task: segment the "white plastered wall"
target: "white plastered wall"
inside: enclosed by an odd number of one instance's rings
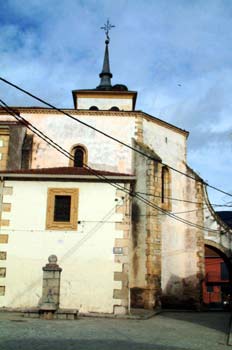
[[[59,113],[58,114],[22,113],[25,118],[66,150],[70,152],[73,146],[79,144],[84,145],[88,152],[88,165],[93,168],[100,170],[105,170],[123,173],[132,173],[131,156],[131,150],[87,127]],[[89,116],[73,115],[78,119],[126,143],[131,144],[131,140],[134,135],[134,117],[105,115],[95,115]],[[34,134],[32,161],[31,168],[43,168],[69,166],[69,159],[59,152],[54,149]]]
[[[128,111],[132,111],[133,107],[133,100],[131,97],[125,98],[106,98],[108,97],[102,98],[83,98],[79,97],[78,99],[77,97],[77,105],[78,109],[87,109],[87,111],[90,107],[94,106],[98,107],[99,110],[108,110],[113,107],[118,107],[120,111],[121,110]]]
[[[159,122],[154,121],[154,122],[143,119],[143,127],[144,133],[143,135],[144,139],[144,143],[153,149],[161,158],[163,162],[167,164],[176,168],[180,169],[184,167],[183,162],[186,161],[186,136],[174,129],[169,128],[168,126],[159,124]]]
[[[10,226],[0,232],[9,234],[9,241],[7,245],[7,259],[4,263],[7,271],[5,279],[6,292],[4,297],[0,297],[0,306],[16,308],[37,306],[41,297],[42,289],[42,268],[47,262],[49,255],[54,254],[58,256],[58,263],[63,270],[61,274],[61,285],[60,308],[76,308],[83,312],[105,312],[112,313],[114,303],[120,305],[120,300],[114,301],[113,296],[113,289],[121,289],[121,282],[114,281],[114,271],[122,271],[122,266],[114,262],[113,249],[115,238],[122,238],[122,232],[115,229],[115,222],[121,222],[122,214],[115,214],[115,206],[121,204],[115,201],[115,189],[107,184],[98,183],[20,181],[7,181],[6,186],[13,187],[13,195],[4,197],[4,201],[11,203],[11,212],[3,213],[4,219],[10,219]],[[46,216],[47,188],[79,188],[78,222],[78,231],[49,231],[45,229]]]
[[[196,229],[175,219],[161,213],[160,218],[162,234],[162,273],[161,277],[162,283],[162,289],[164,294],[174,295],[182,297],[184,292],[185,284],[191,283],[196,283],[196,275],[198,271],[197,263],[198,259],[197,254]],[[186,137],[179,132],[168,127],[163,126],[158,123],[153,123],[146,120],[143,121],[144,131],[144,143],[153,149],[161,158],[163,163],[174,168],[186,173]],[[196,182],[170,169],[171,177],[171,197],[182,200],[197,201],[196,196]],[[176,214],[177,219],[179,217],[191,222],[197,222],[197,205],[180,201],[171,200],[172,212]]]

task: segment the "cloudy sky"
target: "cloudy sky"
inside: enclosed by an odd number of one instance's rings
[[[104,47],[104,33],[99,28],[105,23],[107,18],[116,26],[111,32],[110,54],[111,68],[113,75],[113,84],[124,83],[132,90],[138,90],[137,108],[189,131],[190,135],[188,142],[188,162],[201,176],[211,184],[232,193],[231,177],[232,173],[232,97],[232,0],[224,0],[73,0],[6,0],[1,3],[0,22],[0,75],[40,96],[57,106],[72,108],[71,90],[81,88],[95,88],[99,83],[98,75],[101,70]],[[1,98],[11,105],[25,105],[36,106],[37,102],[0,83]],[[218,203],[232,203],[232,198],[210,190],[211,201]]]

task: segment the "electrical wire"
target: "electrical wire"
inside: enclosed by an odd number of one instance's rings
[[[66,157],[71,160],[74,161],[74,157],[67,151],[62,147],[55,142],[50,138],[29,122],[18,113],[12,110],[4,101],[0,99],[0,104],[1,104],[3,109],[4,109],[10,114],[17,120],[21,122],[30,130],[34,133],[40,138],[44,140],[44,141]],[[117,186],[115,185],[107,179],[104,175],[100,174],[96,171],[85,164],[83,164],[86,169],[87,169],[97,177],[109,183],[114,187],[118,189],[120,185]],[[120,190],[121,189],[125,190],[125,188],[121,186]]]
[[[188,203],[201,205],[205,205],[205,203],[193,201],[181,199],[170,197],[164,197],[160,195],[156,195],[144,192],[137,191],[136,193],[137,193],[150,196],[154,197],[167,199],[173,201],[185,202]],[[232,205],[220,204],[215,204],[209,203],[212,205],[210,206],[221,207],[230,207],[231,209]]]
[[[0,76],[0,80],[5,83],[24,93],[40,102],[61,113],[65,115],[79,123],[93,130],[114,141],[119,143],[124,146],[142,155],[151,160],[156,161],[157,161],[172,170],[191,179],[192,179],[197,182],[203,183],[204,185],[224,194],[232,197],[232,194],[225,191],[207,183],[207,182],[200,178],[197,179],[197,178],[181,171],[171,166],[164,163],[163,164],[161,160],[158,160],[151,156],[141,151],[110,135],[106,133],[101,130],[96,128],[89,124],[75,117],[61,109],[56,107],[50,103],[39,97],[22,88],[15,84],[1,77]]]
[[[78,251],[87,240],[96,234],[99,229],[103,226],[103,223],[97,223],[94,227],[89,230],[78,242],[67,251],[66,252],[59,260],[60,263],[64,262],[65,260],[71,256],[74,252]],[[25,290],[19,294],[17,294],[17,298],[21,297],[22,296],[27,292],[33,288],[40,282],[40,278],[35,280],[30,284],[30,285],[26,287],[26,290]],[[115,208],[118,204],[112,208],[102,219],[102,221],[106,220],[112,217],[115,213]],[[48,231],[50,230],[46,230],[46,232]],[[11,302],[14,302],[14,298],[13,301]],[[128,201],[128,199],[125,200]]]
[[[158,210],[175,219],[190,226],[208,231],[213,232],[220,232],[220,231],[208,228],[206,228],[203,226],[196,224],[195,224],[177,216],[176,215],[169,212],[149,201],[139,195],[128,190],[118,184],[119,185],[116,185],[111,182],[104,176],[93,169],[87,166],[89,171],[93,173],[99,178],[102,179],[102,178],[108,183],[114,187],[123,191],[131,196],[135,197],[151,207]],[[50,145],[59,151],[67,157],[73,160],[73,156],[67,152],[67,151],[57,144],[38,129],[36,128],[29,122],[24,118],[14,111],[4,103],[4,101],[0,99],[0,101],[2,105],[5,110],[19,121],[21,120],[25,125],[27,127],[32,131],[33,127],[35,129],[34,134],[35,132],[38,136],[44,140]],[[86,166],[85,163],[84,166]],[[48,139],[49,141],[46,140]]]
[[[173,214],[184,214],[188,213],[195,212],[203,210],[208,209],[208,207],[204,207],[200,208],[191,210],[184,211],[174,212],[170,212]],[[156,214],[150,214],[149,216],[155,217],[159,216]],[[148,216],[145,214],[141,214],[137,215],[142,217],[144,216]],[[160,215],[166,215],[166,211],[165,213],[159,214]]]
[[[96,171],[85,164],[82,165],[85,167],[97,177],[105,181],[112,186],[124,192],[129,195],[138,199],[147,205],[157,210],[178,221],[186,224],[192,227],[200,229],[211,232],[220,232],[219,230],[211,229],[198,224],[193,223],[189,221],[179,217],[174,214],[169,212],[155,204],[149,201],[143,197],[138,194],[128,190],[124,187],[118,184],[116,185],[111,182],[108,178],[101,174]],[[47,136],[41,131],[35,127],[18,113],[8,106],[4,101],[0,99],[0,103],[3,109],[11,115],[17,120],[23,122],[24,125],[36,134],[51,146],[57,150],[70,159],[74,161],[74,157],[67,151]]]

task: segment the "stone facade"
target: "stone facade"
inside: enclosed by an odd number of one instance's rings
[[[131,234],[131,222],[130,217],[131,207],[130,209],[131,204],[130,197],[126,193],[121,190],[116,190],[116,198],[123,203],[116,205],[116,213],[122,215],[122,221],[115,224],[116,225],[116,229],[121,234],[115,239],[114,248],[115,260],[115,264],[117,267],[117,271],[114,272],[114,281],[117,281],[121,283],[121,288],[114,289],[113,294],[113,298],[115,299],[114,312],[116,314],[127,314],[130,307],[129,302],[129,292],[130,294],[129,285],[129,245]],[[130,187],[125,187],[125,190],[130,191]]]
[[[8,152],[9,144],[9,129],[7,128],[0,128],[0,169],[3,170],[7,169]]]
[[[55,150],[43,140],[26,128],[25,124],[19,123],[11,124],[12,117],[0,110],[2,119],[0,131],[0,170],[8,170],[9,174],[2,173],[1,201],[0,266],[0,304],[18,306],[15,296],[8,294],[7,280],[15,273],[8,273],[8,259],[18,266],[12,251],[17,250],[22,264],[33,257],[24,257],[23,246],[29,241],[33,248],[35,243],[40,246],[48,245],[46,258],[51,252],[53,246],[64,255],[64,267],[59,257],[63,271],[61,285],[61,306],[82,308],[86,312],[108,312],[118,314],[128,313],[131,307],[158,308],[162,305],[190,305],[198,308],[201,303],[201,284],[204,277],[204,247],[206,240],[221,247],[231,254],[231,230],[219,220],[210,204],[201,179],[186,164],[186,143],[188,132],[145,113],[135,110],[136,93],[121,86],[121,91],[77,90],[73,91],[74,109],[64,111],[66,115],[47,108],[18,108],[21,115],[59,145],[71,153],[71,160]],[[117,188],[109,195],[108,189],[110,181],[103,181],[104,193],[99,191],[99,185],[96,178],[91,180],[87,186],[84,180],[80,183],[80,213],[84,212],[85,220],[74,220],[73,231],[74,237],[66,234],[66,226],[58,225],[61,229],[54,235],[47,232],[54,229],[54,225],[44,227],[48,188],[43,184],[27,180],[22,189],[21,169],[42,169],[53,168],[54,182],[52,188],[61,188],[77,184],[60,176],[59,167],[73,167],[73,153],[78,144],[85,150],[84,164],[96,170],[135,176],[135,181],[123,182],[123,189]],[[75,253],[75,248],[86,227],[92,232],[86,221],[100,220],[98,213],[103,208],[108,210],[114,201],[115,223],[106,230],[101,229],[102,237],[98,242],[94,240],[80,260]],[[38,303],[38,284],[28,279],[26,283],[28,290],[24,291],[20,285],[20,305],[33,305]],[[19,203],[26,198],[26,205],[30,201],[32,192],[37,201],[35,205],[39,216],[34,217],[34,211],[29,207],[28,220],[20,220],[23,214]],[[37,276],[44,262],[43,247],[40,255],[30,266]],[[84,293],[89,281],[97,289],[99,300],[105,299],[103,304],[97,305],[90,290]],[[48,236],[27,236],[34,224],[35,230],[46,231]],[[94,200],[95,206],[91,208],[91,214],[87,213],[87,205],[92,192],[97,196]],[[91,258],[99,269],[96,279],[90,263]],[[62,246],[75,256],[75,262],[62,250]],[[19,229],[24,240],[19,242],[17,235],[12,234]],[[102,260],[102,243],[106,252]],[[10,170],[14,170],[16,174],[14,179]],[[100,270],[104,273],[104,278],[100,278]],[[191,178],[187,178],[181,173],[187,173]],[[76,266],[82,271],[77,275]],[[8,241],[13,244],[9,249]]]
[[[120,314],[129,312],[129,245],[131,225],[130,209],[131,205],[130,197],[103,182],[84,178],[66,181],[67,179],[53,181],[52,174],[50,179],[34,175],[34,179],[4,179],[4,190],[3,203],[11,203],[11,211],[1,212],[8,221],[9,226],[2,226],[0,237],[0,307],[11,308],[33,308],[44,305],[47,299],[53,302],[62,309],[74,309],[84,313],[95,312],[100,312]],[[46,228],[46,208],[48,189],[57,187],[71,189],[75,188],[79,190],[77,219],[78,223],[76,230],[59,230]],[[51,252],[57,255],[62,272],[60,281],[58,274],[59,270],[52,271],[53,265],[45,266],[43,277],[42,268]],[[125,180],[117,185],[130,191],[130,181]],[[99,207],[99,197],[103,202]],[[24,274],[18,273],[22,267]]]
[[[26,135],[26,127],[22,124],[18,122],[14,122],[10,119],[6,121],[6,124],[2,123],[0,125],[0,171],[7,170],[12,170],[21,169],[25,164],[29,165],[30,162],[32,143],[31,137]],[[31,140],[28,142],[28,138]]]
[[[146,253],[146,267],[147,271],[146,280],[147,283],[144,298],[144,307],[149,309],[156,308],[161,306],[161,266],[162,262],[161,253],[162,235],[160,221],[159,217],[160,213],[156,208],[160,208],[161,182],[161,165],[158,163],[148,159],[147,172],[147,190],[149,201],[152,204],[146,207],[146,242],[147,246]],[[154,195],[158,197],[152,196]]]
[[[8,228],[10,224],[9,215],[11,211],[11,206],[10,199],[13,193],[13,187],[9,186],[6,186],[2,180],[0,183],[0,209],[1,207],[0,214],[0,282],[1,288],[0,286],[1,291],[0,295],[5,295],[6,291],[5,279],[7,272],[6,264],[7,262],[7,256],[9,237],[9,232],[7,232]]]

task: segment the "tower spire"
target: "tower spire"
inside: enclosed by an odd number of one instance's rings
[[[99,90],[111,90],[112,87],[111,82],[112,74],[110,71],[109,55],[109,51],[108,46],[110,41],[109,34],[109,30],[116,26],[110,24],[109,19],[107,19],[107,23],[102,27],[100,28],[103,29],[105,32],[106,36],[105,45],[106,43],[105,50],[103,64],[102,71],[99,75],[100,79],[101,78],[99,86],[96,88]]]

